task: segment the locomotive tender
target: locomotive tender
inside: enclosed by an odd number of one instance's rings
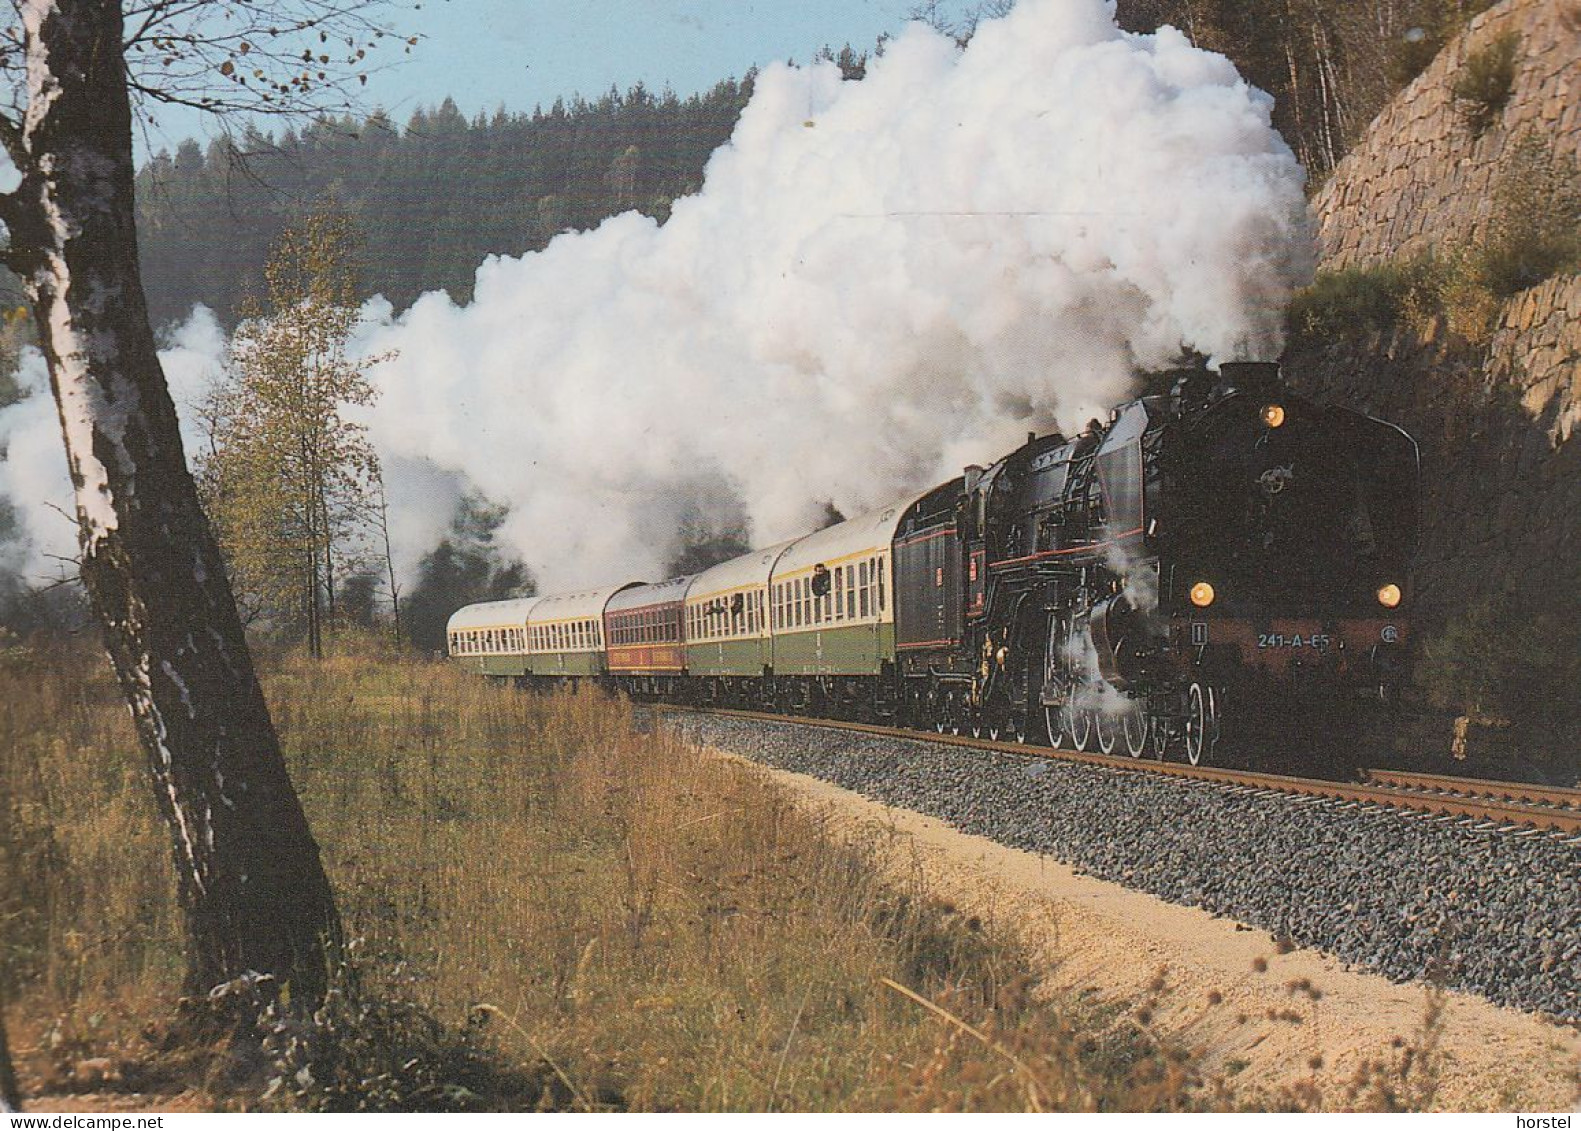
[[[1186,374],[1169,394],[1130,401],[1077,437],[1035,436],[1003,459],[883,509],[675,580],[468,606],[451,617],[449,654],[471,671],[530,682],[589,677],[639,696],[835,716],[885,718],[944,731],[1041,738],[1055,745],[1202,760],[1224,735],[1290,719],[1295,703],[1337,704],[1392,695],[1409,629],[1410,563],[1417,539],[1417,445],[1402,429],[1351,410],[1317,404],[1285,388],[1273,364],[1244,362]]]

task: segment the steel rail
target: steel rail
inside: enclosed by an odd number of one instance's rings
[[[1381,770],[1368,770],[1367,775],[1371,782],[1397,789],[1476,797],[1490,797],[1502,800],[1581,810],[1581,789],[1423,773]]]
[[[1347,783],[1261,772],[1177,763],[923,731],[865,723],[733,709],[688,707],[654,703],[646,705],[666,713],[697,713],[744,720],[805,726],[916,741],[926,741],[1047,759],[1302,796],[1375,805],[1391,809],[1495,821],[1501,825],[1547,829],[1570,834],[1581,833],[1581,791],[1436,776],[1442,782],[1458,786],[1425,788],[1419,783],[1435,775],[1408,775],[1385,771],[1368,771],[1369,782]],[[1560,800],[1533,803],[1533,798],[1553,795]]]

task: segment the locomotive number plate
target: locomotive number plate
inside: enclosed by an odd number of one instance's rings
[[[1309,635],[1276,633],[1258,633],[1258,648],[1263,649],[1273,649],[1286,648],[1295,649],[1310,648],[1326,652],[1330,646],[1332,638],[1329,634],[1315,632]]]

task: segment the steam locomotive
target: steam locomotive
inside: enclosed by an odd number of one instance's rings
[[[473,672],[529,682],[594,679],[637,696],[843,717],[872,717],[935,729],[1201,762],[1229,736],[1287,724],[1300,704],[1348,711],[1351,701],[1392,697],[1409,633],[1410,569],[1417,534],[1418,452],[1405,431],[1350,409],[1316,404],[1286,388],[1274,364],[1245,362],[1183,374],[1170,392],[1128,402],[1074,438],[1035,435],[1002,459],[886,508],[682,578],[465,607],[448,624],[450,656]]]

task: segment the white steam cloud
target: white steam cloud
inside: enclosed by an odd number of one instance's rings
[[[383,394],[373,424],[380,449],[433,462],[513,509],[501,534],[551,587],[659,574],[678,516],[700,495],[733,494],[747,505],[760,544],[810,529],[825,499],[853,514],[1002,454],[1030,428],[1076,427],[1126,395],[1134,368],[1165,364],[1185,345],[1222,358],[1277,356],[1283,303],[1310,268],[1301,168],[1269,123],[1270,99],[1245,84],[1224,57],[1197,49],[1172,28],[1144,37],[1119,32],[1100,0],[1026,0],[1005,20],[984,24],[966,50],[918,25],[891,44],[861,82],[843,82],[833,65],[766,69],[730,143],[712,157],[702,194],[679,202],[664,227],[631,213],[588,233],[562,236],[541,253],[484,263],[469,307],[432,293],[370,335],[365,348],[398,353],[377,375]]]
[[[1119,32],[1103,0],[1024,0],[1008,18],[983,24],[967,49],[917,24],[889,45],[861,82],[842,82],[834,65],[766,69],[730,143],[711,158],[702,194],[678,202],[664,227],[633,212],[555,240],[541,253],[483,263],[468,307],[430,293],[401,316],[375,302],[360,349],[396,355],[373,374],[382,396],[367,419],[390,480],[393,530],[407,572],[443,532],[463,489],[511,507],[500,537],[550,588],[660,574],[683,516],[747,512],[759,545],[811,529],[827,499],[850,515],[1003,454],[1030,429],[1075,428],[1127,395],[1134,369],[1164,365],[1186,346],[1223,359],[1277,357],[1283,305],[1312,268],[1301,168],[1269,123],[1270,98],[1248,86],[1224,57],[1195,48],[1173,28],[1142,36]],[[38,498],[34,457],[12,469],[44,411],[31,402],[0,415],[0,442],[10,446],[0,486],[12,499]],[[52,408],[47,409],[54,464],[64,478]]]

